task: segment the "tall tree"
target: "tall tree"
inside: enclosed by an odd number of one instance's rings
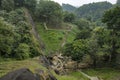
[[[0,7],[1,9],[1,4],[2,0],[0,0]]]
[[[20,7],[24,6],[25,2],[25,0],[14,0],[15,4],[16,7]]]
[[[2,10],[3,9],[9,11],[13,10],[14,8],[14,0],[2,0],[1,3]]]
[[[36,9],[36,15],[38,19],[49,24],[56,25],[61,23],[62,17],[62,9],[60,5],[59,4],[52,1],[40,1]]]
[[[75,14],[67,12],[64,12],[64,21],[67,22],[73,23],[75,20]]]
[[[12,26],[4,21],[0,18],[0,56],[4,57],[2,56],[7,57],[10,55],[11,55],[12,47],[14,40],[14,35],[13,26]]]
[[[69,44],[66,44],[65,47],[64,54],[67,56],[71,56],[73,60],[80,62],[81,61],[83,56],[86,54],[88,54],[88,46],[87,42],[89,41],[82,39],[78,39],[80,40],[76,40]]]
[[[103,20],[102,21],[107,24],[107,27],[110,31],[111,29],[111,42],[110,43],[112,47],[111,48],[111,61],[115,62],[116,58],[116,54],[119,53],[120,53],[118,50],[120,48],[119,41],[119,36],[120,32],[119,34],[120,30],[120,7],[117,6],[117,7],[111,9],[107,11],[106,12],[103,17]]]
[[[35,9],[37,2],[36,0],[25,0],[25,6],[32,11],[35,10]]]
[[[90,27],[89,21],[88,21],[85,19],[79,19],[81,20],[77,20],[75,23],[78,27],[80,30],[87,29],[91,28]]]

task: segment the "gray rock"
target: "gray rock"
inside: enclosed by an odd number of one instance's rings
[[[37,76],[34,75],[29,69],[25,68],[17,70],[16,71],[10,72],[1,78],[0,79],[1,80],[37,80]]]

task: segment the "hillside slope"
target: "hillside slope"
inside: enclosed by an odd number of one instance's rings
[[[64,11],[73,12],[74,12],[77,8],[69,4],[62,4],[62,7]]]
[[[94,3],[86,4],[78,8],[75,12],[79,18],[84,18],[91,19],[93,21],[99,20],[101,18],[104,13],[104,11],[105,11],[111,8],[112,6],[112,4],[108,2],[96,2],[98,3]]]
[[[67,42],[72,42],[73,41],[75,37],[77,32],[79,31],[75,25],[70,25],[74,27],[70,30],[71,31],[64,29],[49,29],[49,26],[47,31],[44,26],[39,23],[36,23],[37,27],[36,25],[38,31],[41,36],[42,42],[43,40],[46,46],[46,54],[54,53],[55,52],[60,50],[61,49],[61,45],[64,41],[62,40],[65,40],[64,37],[66,37],[66,41]],[[65,36],[66,34],[67,31],[69,34],[68,33],[67,37]]]

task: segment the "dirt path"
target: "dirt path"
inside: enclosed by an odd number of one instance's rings
[[[99,77],[95,76],[93,77],[86,74],[81,71],[79,72],[84,75],[86,77],[90,79],[91,80],[101,80],[97,78]]]
[[[65,35],[63,39],[61,44],[61,48],[65,46],[64,45],[66,44],[67,37],[69,32],[67,31],[66,30]]]

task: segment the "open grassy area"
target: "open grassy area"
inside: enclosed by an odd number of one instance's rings
[[[40,23],[36,23],[37,28],[38,32],[39,33],[42,40],[45,44],[46,46],[46,53],[50,54],[49,53],[49,52],[58,51],[61,47],[61,45],[63,41],[64,37],[65,37],[66,37],[66,41],[68,42],[72,42],[74,39],[76,35],[77,30],[78,31],[77,27],[74,27],[74,25],[71,31],[64,30],[62,29],[63,30],[59,29],[55,29],[51,30],[53,29],[48,30],[45,30],[44,25],[43,27]],[[67,34],[69,35],[65,36],[67,31],[69,33]],[[47,28],[49,29],[49,27]]]
[[[106,68],[103,68],[99,69],[86,69],[82,71],[91,76],[97,76],[102,79],[105,80],[120,80],[120,69]]]

